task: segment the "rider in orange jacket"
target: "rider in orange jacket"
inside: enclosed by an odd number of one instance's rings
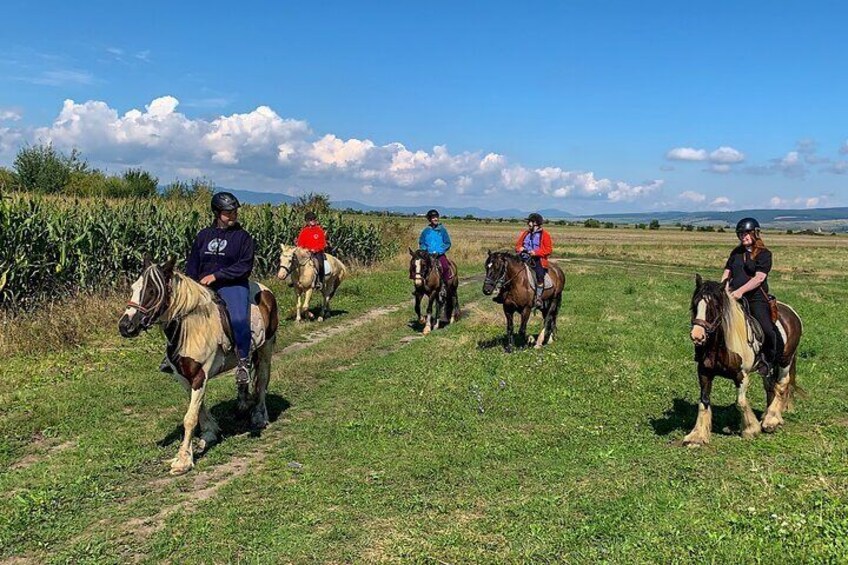
[[[523,259],[531,264],[535,272],[536,283],[535,290],[535,304],[537,308],[542,308],[542,293],[544,289],[544,279],[549,265],[548,258],[553,250],[552,240],[550,234],[542,228],[544,221],[541,215],[537,213],[531,213],[527,219],[528,228],[522,232],[516,242],[516,250]]]

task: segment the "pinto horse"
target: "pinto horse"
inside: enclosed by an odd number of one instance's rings
[[[506,352],[513,352],[514,313],[518,312],[521,317],[519,332],[519,343],[533,343],[534,339],[526,337],[526,326],[535,302],[535,277],[525,263],[516,255],[504,252],[493,253],[489,250],[485,265],[486,275],[482,290],[485,295],[490,295],[499,288],[499,293],[493,300],[502,304],[507,326]],[[552,288],[546,288],[542,294],[543,305],[541,310],[543,318],[542,330],[535,340],[535,348],[539,349],[544,345],[546,338],[548,343],[552,342],[557,329],[557,317],[561,304],[565,280],[565,276],[560,266],[550,263],[549,272]]]
[[[196,425],[200,425],[201,435],[199,445],[200,453],[217,440],[219,429],[205,402],[205,393],[208,380],[235,367],[238,360],[228,329],[229,323],[223,303],[211,289],[174,270],[174,258],[159,266],[145,257],[143,272],[132,286],[132,296],[118,324],[122,337],[133,338],[158,323],[162,328],[167,341],[166,358],[174,370],[174,376],[190,396],[190,403],[184,418],[184,436],[177,455],[171,462],[171,474],[178,475],[188,472],[194,465],[192,441]],[[270,368],[278,323],[277,305],[273,293],[261,284],[250,283],[252,309],[259,309],[255,330],[251,373],[252,399],[248,399],[248,385],[239,386],[239,411],[246,411],[252,403],[251,422],[255,428],[263,428],[269,424],[265,398],[270,376]],[[257,343],[258,334],[264,338]]]
[[[309,310],[309,305],[318,273],[313,260],[312,254],[309,250],[299,247],[285,245],[281,244],[280,265],[277,276],[281,280],[285,280],[290,277],[297,296],[296,309],[296,321],[301,322],[303,313],[310,319],[314,316]],[[337,258],[325,252],[325,258],[331,269],[326,273],[323,286],[321,290],[322,300],[321,312],[317,321],[322,321],[328,317],[330,312],[329,304],[342,282],[347,276],[348,272],[346,266]]]
[[[427,335],[434,329],[438,329],[439,321],[442,316],[442,311],[444,307],[444,316],[452,325],[459,314],[458,283],[458,270],[454,261],[447,259],[453,275],[447,285],[444,301],[441,292],[444,281],[439,269],[437,256],[420,249],[415,251],[409,248],[409,252],[411,256],[409,270],[414,282],[414,307],[419,323],[423,324],[423,334]],[[426,296],[428,300],[425,319],[421,314],[421,300]],[[433,307],[435,303],[436,310],[433,316]]]
[[[710,397],[714,376],[721,376],[733,380],[737,388],[737,407],[741,414],[743,426],[742,438],[753,438],[762,431],[772,433],[783,423],[782,411],[791,409],[796,390],[801,391],[796,384],[796,369],[797,351],[803,329],[800,317],[790,306],[779,302],[777,327],[784,346],[771,375],[763,377],[768,409],[759,423],[746,398],[750,375],[755,371],[760,344],[754,319],[746,314],[739,302],[731,297],[726,287],[719,282],[703,280],[700,275],[696,275],[694,292],[691,303],[692,316],[690,337],[694,345],[701,391],[697,419],[693,430],[683,440],[684,445],[696,446],[709,443],[712,419]]]

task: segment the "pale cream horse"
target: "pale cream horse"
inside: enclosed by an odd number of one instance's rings
[[[295,289],[297,298],[296,307],[296,322],[302,321],[302,313],[312,320],[313,316],[309,309],[309,305],[314,287],[318,274],[310,251],[301,247],[281,245],[280,265],[277,277],[282,280],[291,279],[292,285]],[[345,265],[337,258],[325,252],[325,258],[330,268],[325,273],[325,279],[321,292],[323,299],[321,313],[317,321],[322,321],[329,316],[329,304],[341,283],[347,278],[348,271]]]

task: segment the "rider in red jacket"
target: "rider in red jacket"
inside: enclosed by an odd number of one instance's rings
[[[326,245],[326,236],[324,230],[317,222],[317,217],[315,213],[310,211],[305,214],[306,225],[301,230],[296,241],[296,245],[312,252],[313,260],[317,263],[318,279],[315,285],[315,289],[322,289],[325,275],[324,265],[325,259],[324,253]]]

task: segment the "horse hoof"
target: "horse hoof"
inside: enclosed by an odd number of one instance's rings
[[[761,430],[758,426],[757,428],[753,429],[747,429],[742,431],[741,436],[743,439],[748,440],[753,439],[758,436]]]
[[[542,344],[540,343],[536,343],[534,347],[535,350],[541,350],[542,348]]]
[[[170,473],[173,476],[177,476],[182,475],[188,472],[192,469],[194,465],[193,461],[187,462],[189,463],[182,462],[178,459],[174,459],[171,464]]]
[[[783,419],[765,417],[761,425],[762,432],[769,433],[774,433],[783,423]]]
[[[690,434],[683,439],[682,444],[684,446],[693,448],[700,447],[709,443],[709,440],[699,435]]]
[[[422,318],[419,318],[418,322],[423,325],[426,321],[425,318],[421,317]]]
[[[429,326],[425,326],[422,333],[425,335],[428,335],[432,331],[430,327]]]
[[[323,316],[319,316],[317,319],[318,322],[322,322],[324,321],[324,317]]]

